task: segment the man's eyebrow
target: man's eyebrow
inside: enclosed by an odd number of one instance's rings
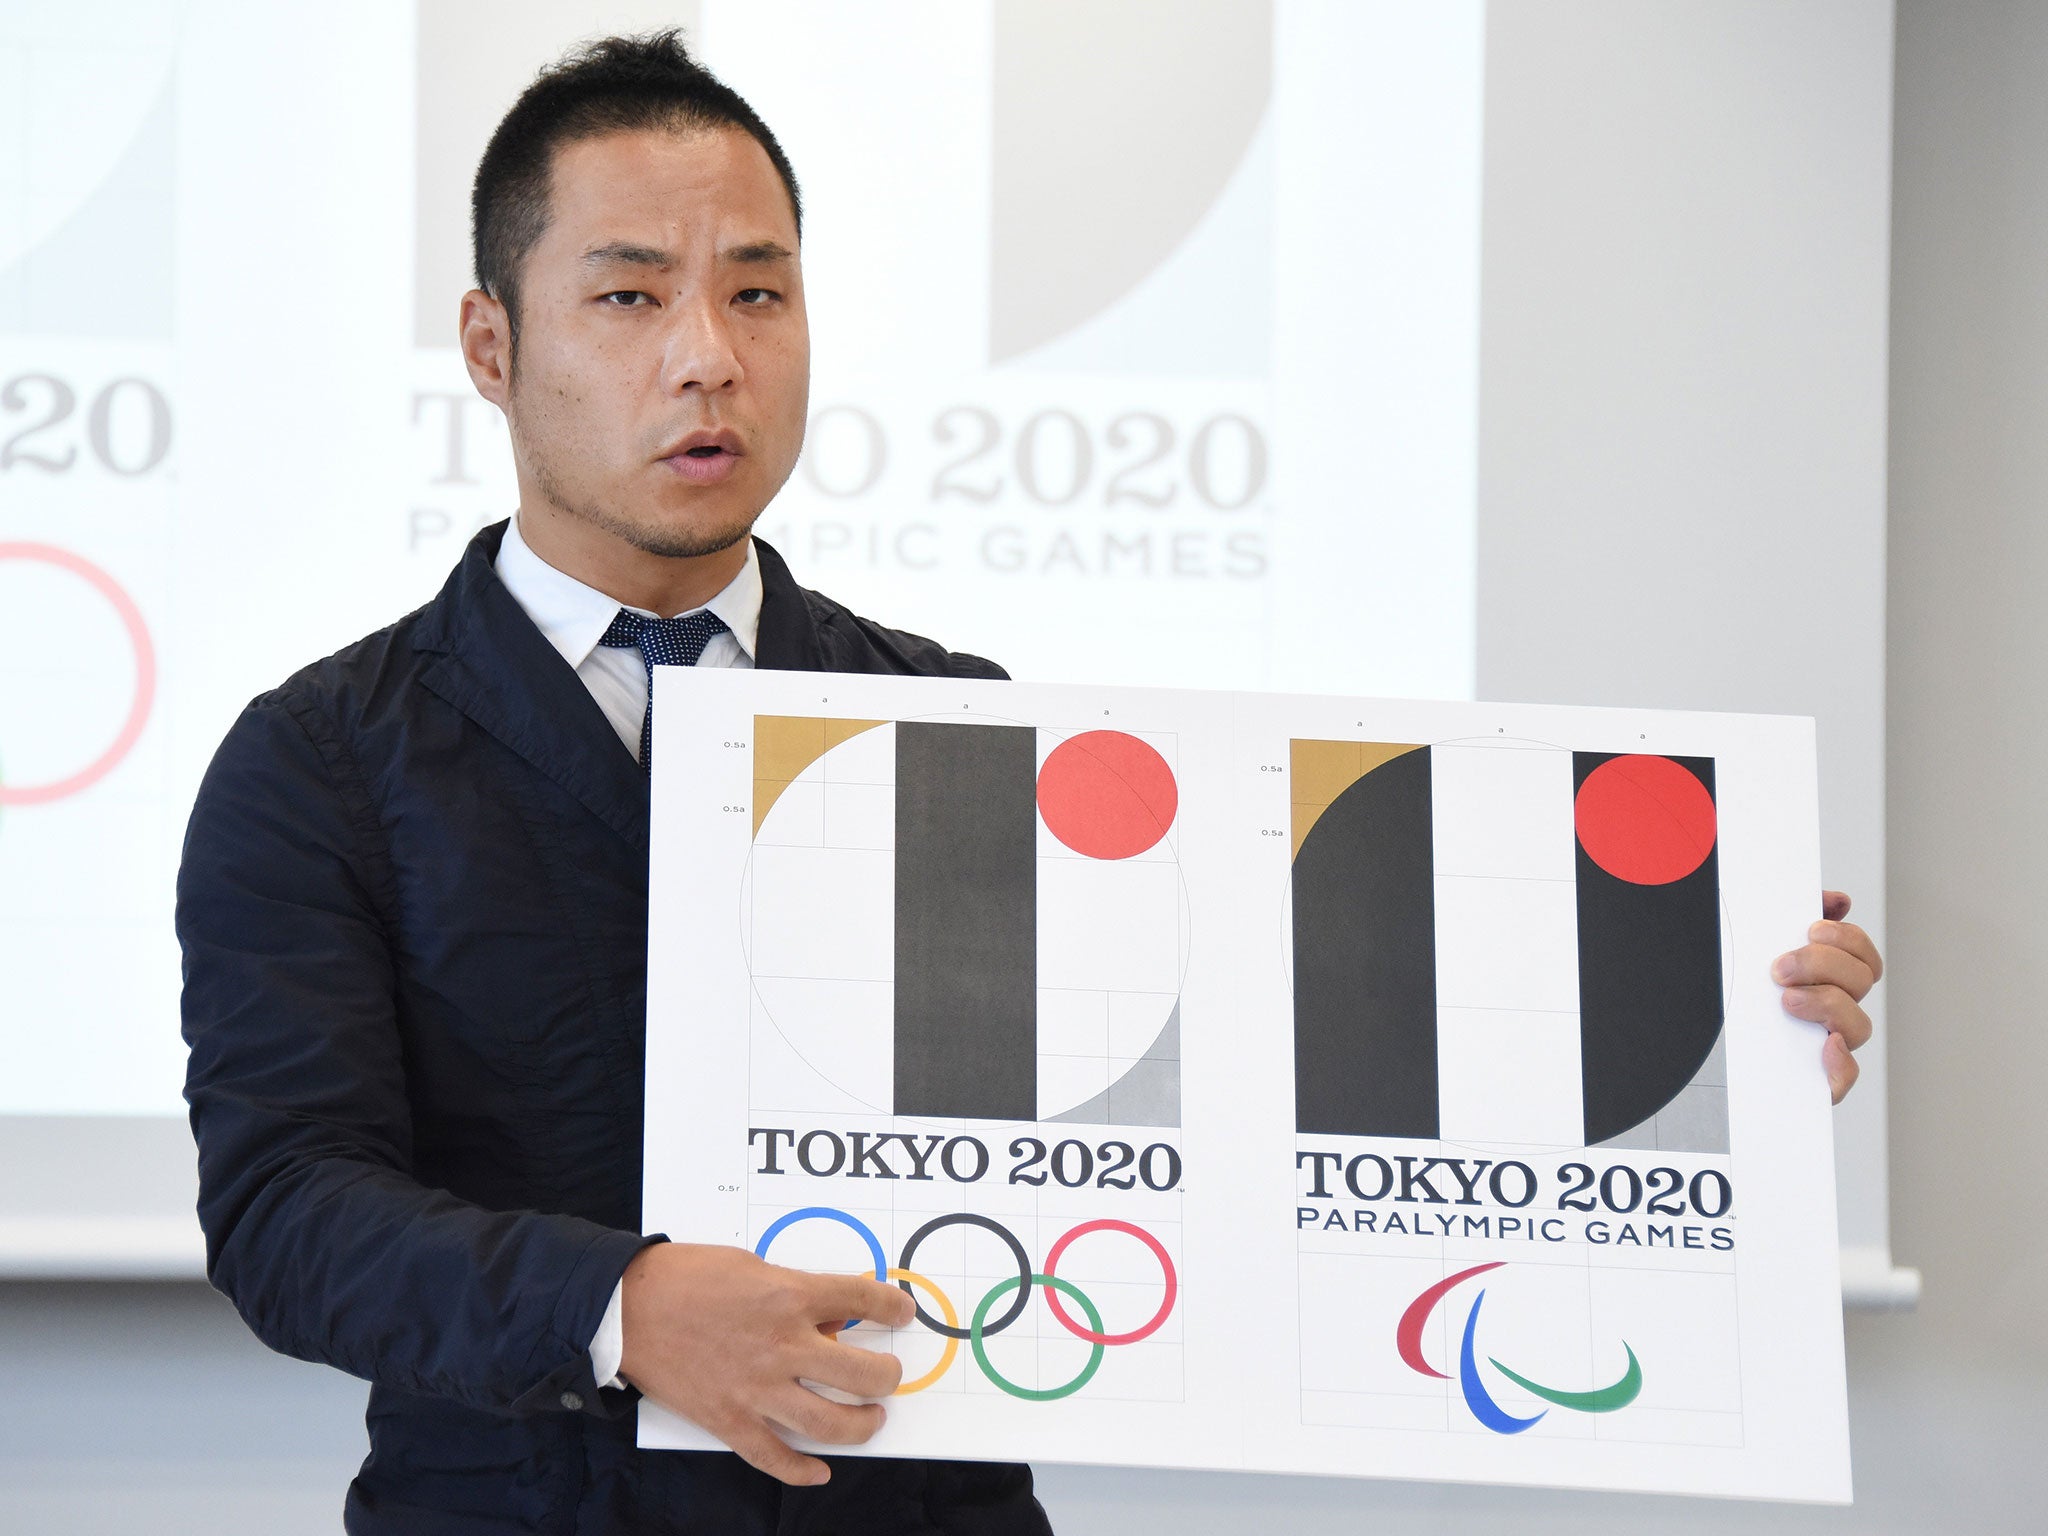
[[[762,240],[728,248],[722,252],[722,259],[729,263],[751,265],[763,265],[793,262],[794,253],[774,240]]]
[[[671,253],[655,248],[626,241],[612,241],[586,251],[582,259],[585,266],[630,265],[670,268],[676,265],[676,259]]]
[[[581,259],[586,267],[625,265],[671,269],[678,265],[677,258],[668,251],[623,240],[615,240],[587,250]],[[795,260],[794,253],[776,241],[767,239],[729,247],[720,253],[725,263],[744,265],[769,265],[790,263]]]

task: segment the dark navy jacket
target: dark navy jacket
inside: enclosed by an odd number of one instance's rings
[[[210,1277],[270,1347],[368,1378],[371,1453],[347,1496],[350,1533],[462,1533],[1045,1532],[1023,1467],[842,1457],[825,1488],[789,1491],[729,1455],[635,1451],[632,1394],[597,1387],[587,1349],[639,1236],[649,812],[647,781],[585,688],[494,575],[503,524],[480,533],[435,601],[254,700],[224,740],[197,796],[177,886],[189,1082]],[[994,665],[870,623],[795,583],[779,556],[759,545],[764,592],[757,663],[779,669],[1001,677]]]

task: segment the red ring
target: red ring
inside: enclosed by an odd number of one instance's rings
[[[0,782],[0,806],[48,803],[81,791],[106,776],[135,745],[150,714],[156,688],[156,665],[153,647],[143,617],[131,597],[102,569],[70,551],[37,542],[0,543],[0,560],[25,559],[50,564],[80,577],[109,601],[124,624],[135,656],[138,673],[134,699],[116,740],[101,755],[75,774],[46,784],[12,787]]]
[[[1120,1334],[1099,1333],[1080,1326],[1067,1313],[1054,1288],[1048,1285],[1042,1287],[1053,1315],[1072,1334],[1093,1344],[1118,1345],[1141,1341],[1157,1331],[1171,1313],[1177,1299],[1178,1283],[1176,1270],[1166,1249],[1152,1234],[1129,1222],[1105,1218],[1082,1223],[1064,1234],[1048,1252],[1042,1272],[1047,1279],[1054,1277],[1060,1256],[1074,1239],[1095,1231],[1112,1230],[1132,1235],[1149,1247],[1162,1266],[1165,1288],[1164,1298],[1158,1310],[1150,1320],[1136,1329]]]

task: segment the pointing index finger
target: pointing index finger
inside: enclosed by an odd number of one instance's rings
[[[915,1317],[915,1308],[911,1298],[895,1286],[881,1283],[866,1275],[841,1276],[817,1275],[812,1277],[812,1293],[807,1303],[814,1316],[813,1320],[821,1323],[854,1319],[873,1322],[885,1327],[896,1328],[907,1326]]]

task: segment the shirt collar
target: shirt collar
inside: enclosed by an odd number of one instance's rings
[[[524,542],[515,516],[508,525],[495,565],[496,573],[518,604],[572,669],[581,668],[623,605],[647,617],[665,617],[621,602],[546,563]],[[731,582],[699,610],[711,612],[725,624],[751,662],[755,656],[763,597],[763,585],[757,553],[750,537],[744,566]]]

